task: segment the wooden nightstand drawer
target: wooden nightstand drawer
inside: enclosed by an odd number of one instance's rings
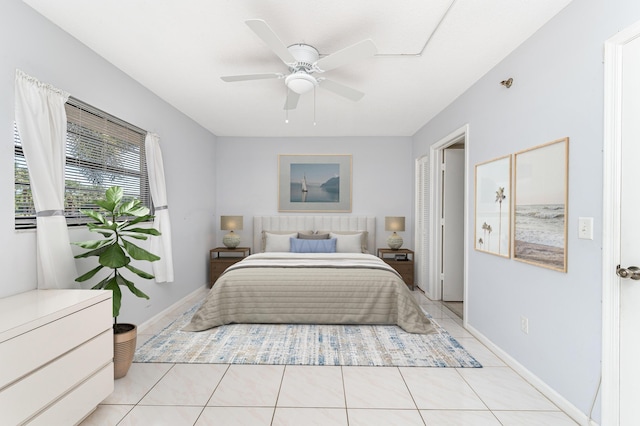
[[[404,282],[414,290],[414,260],[413,258],[414,252],[407,249],[399,249],[397,250],[378,248],[378,257],[395,269],[401,276]],[[407,260],[396,260],[396,255],[404,256]]]
[[[413,262],[399,261],[393,261],[389,262],[386,263],[388,263],[402,275],[406,274],[413,273]]]
[[[219,247],[210,250],[209,287],[213,286],[215,282],[228,267],[240,261],[247,256],[250,255],[250,248],[240,247],[234,249],[230,249],[223,247]]]

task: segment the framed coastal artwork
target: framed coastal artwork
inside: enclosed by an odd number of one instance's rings
[[[351,176],[352,160],[352,155],[279,155],[278,176],[278,211],[283,212],[351,212],[352,190],[352,180]]]
[[[515,166],[514,211],[514,258],[520,261],[563,272],[567,272],[567,236],[568,160],[569,138],[564,138],[516,153],[514,157]]]
[[[510,155],[475,165],[475,229],[474,246],[476,250],[504,257],[510,257],[511,225],[511,155]]]

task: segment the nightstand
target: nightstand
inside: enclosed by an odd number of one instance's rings
[[[395,250],[388,248],[378,248],[378,257],[379,257],[397,271],[401,276],[404,282],[414,290],[414,251],[407,249],[399,249]],[[398,260],[398,258],[404,256],[405,260]]]
[[[211,288],[222,273],[230,266],[238,262],[247,256],[251,254],[251,249],[247,247],[228,248],[224,247],[220,247],[210,250],[210,256],[209,260],[210,264],[209,277],[209,288]]]

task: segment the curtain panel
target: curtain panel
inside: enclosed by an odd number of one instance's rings
[[[36,211],[37,269],[37,289],[79,288],[75,280],[77,273],[70,242],[66,220],[64,216],[64,179],[67,121],[64,107],[69,95],[62,91],[43,83],[19,70],[16,70],[15,87],[15,119],[29,173],[33,198]]]
[[[162,154],[159,143],[159,135],[152,133],[147,133],[145,140],[145,147],[150,190],[155,209],[154,227],[162,234],[160,236],[150,238],[150,249],[151,253],[158,255],[161,259],[152,263],[156,282],[173,282],[174,278],[170,216],[167,201],[165,177]]]

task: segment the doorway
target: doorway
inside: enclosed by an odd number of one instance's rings
[[[424,276],[423,280],[419,281],[419,286],[430,299],[437,300],[449,299],[459,305],[466,299],[467,242],[468,238],[468,210],[467,206],[468,192],[466,181],[468,166],[468,124],[458,129],[431,146],[429,154],[417,160],[416,187],[416,243],[418,276]],[[459,295],[451,297],[449,283],[457,283]],[[449,171],[457,171],[459,176],[455,178],[448,176],[446,163],[451,163]],[[456,201],[457,205],[446,206],[452,200]],[[467,307],[459,309],[463,317]],[[458,213],[447,218],[447,212]],[[428,161],[428,170],[422,166]]]

